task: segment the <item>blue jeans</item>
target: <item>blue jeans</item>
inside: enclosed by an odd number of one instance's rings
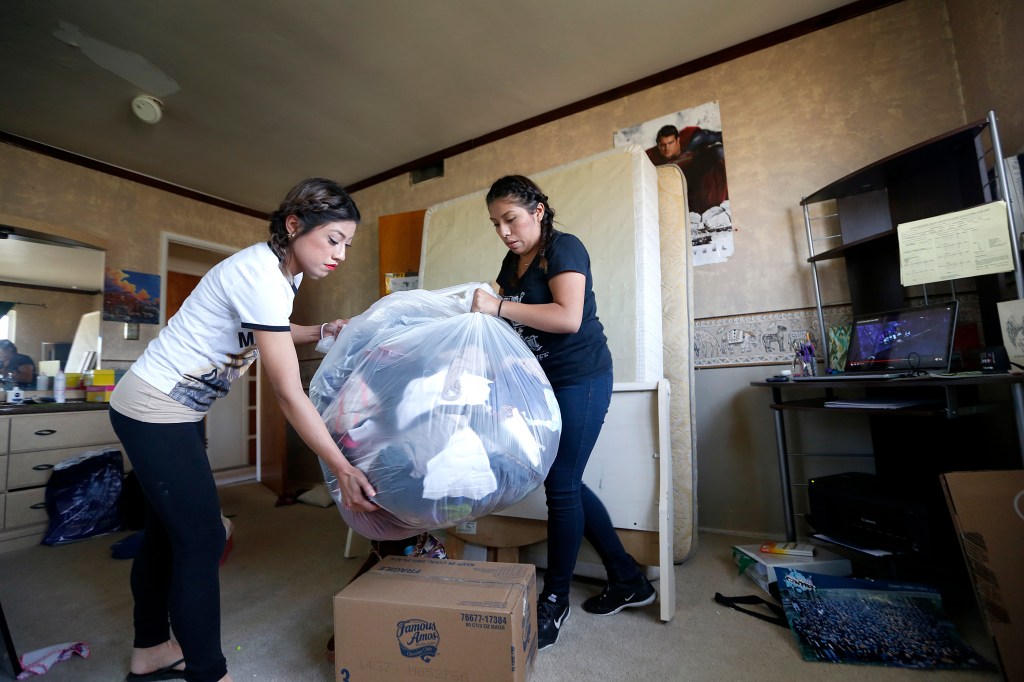
[[[574,385],[553,389],[561,412],[562,428],[557,455],[544,483],[548,510],[548,567],[545,574],[543,595],[554,594],[559,600],[568,599],[570,584],[583,536],[595,547],[607,572],[609,583],[637,578],[639,569],[632,557],[626,552],[614,529],[606,508],[590,488],[583,483],[583,474],[602,427],[610,404],[613,380],[610,372]]]

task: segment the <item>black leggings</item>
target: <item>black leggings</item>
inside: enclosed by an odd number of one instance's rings
[[[221,648],[219,566],[226,542],[217,490],[205,448],[201,422],[161,424],[138,421],[109,409],[111,423],[136,473],[146,500],[145,533],[131,571],[131,587],[134,599],[134,646],[142,649],[169,641],[171,628],[182,649],[191,682],[215,682],[227,675],[226,661]]]

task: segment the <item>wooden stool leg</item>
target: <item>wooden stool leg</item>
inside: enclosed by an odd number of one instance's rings
[[[445,550],[448,558],[454,560],[461,560],[464,556],[466,541],[450,532],[446,534],[444,542]]]
[[[495,554],[495,561],[505,563],[519,563],[520,549],[519,547],[497,547]]]

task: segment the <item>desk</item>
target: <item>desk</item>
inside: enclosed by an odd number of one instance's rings
[[[751,382],[751,386],[771,388],[776,442],[787,541],[797,541],[790,475],[789,454],[785,430],[784,413],[788,411],[833,412],[859,412],[885,419],[893,417],[953,419],[992,412],[1004,408],[1008,402],[989,402],[981,399],[975,394],[984,387],[1008,386],[1012,392],[1019,454],[1024,453],[1024,419],[1021,414],[1021,390],[1024,386],[1024,375],[995,374],[991,375],[953,375],[946,377],[931,376],[886,380],[837,380],[769,382]],[[835,397],[835,390],[857,387],[876,394],[880,392],[896,397],[909,394],[926,398],[918,405],[896,409],[883,409],[863,407],[827,407],[825,402]],[[783,391],[801,391],[814,397],[783,401]]]

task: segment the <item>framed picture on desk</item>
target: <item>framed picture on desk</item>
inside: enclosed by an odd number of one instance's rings
[[[1009,359],[1011,373],[1019,373],[1024,372],[1024,299],[998,302],[997,306],[1003,343]]]

